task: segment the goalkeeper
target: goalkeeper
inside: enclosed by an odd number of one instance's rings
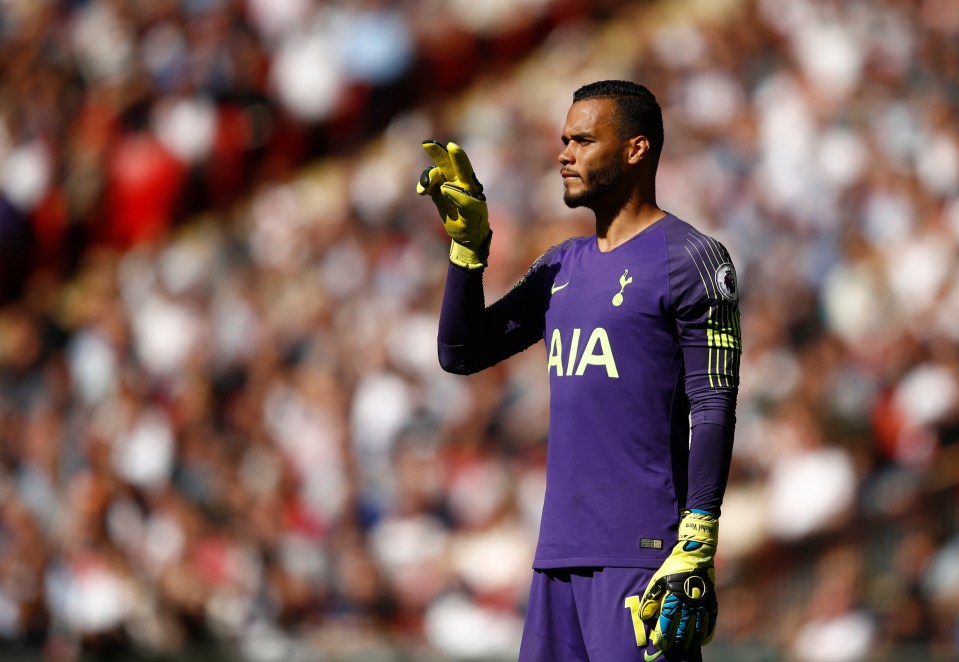
[[[701,661],[701,647],[712,639],[717,621],[714,558],[719,540],[718,525],[732,451],[741,346],[736,272],[724,245],[657,206],[655,180],[663,139],[662,112],[653,95],[641,84],[604,80],[576,90],[562,132],[563,147],[558,156],[566,205],[591,209],[595,216],[595,235],[568,239],[543,254],[508,294],[486,307],[482,283],[492,237],[483,190],[464,151],[457,144],[423,143],[434,164],[422,173],[416,191],[432,198],[451,240],[450,262],[439,324],[438,351],[442,368],[464,375],[485,369],[544,340],[551,396],[546,493],[519,661],[524,662]]]

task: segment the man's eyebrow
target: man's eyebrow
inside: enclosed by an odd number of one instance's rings
[[[568,142],[572,140],[580,141],[584,139],[590,139],[594,137],[592,133],[588,132],[579,132],[571,134],[563,134],[561,138],[564,143]]]

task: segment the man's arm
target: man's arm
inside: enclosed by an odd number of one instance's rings
[[[686,650],[690,645],[706,645],[714,634],[718,609],[715,592],[714,556],[718,542],[718,520],[728,477],[733,440],[741,347],[736,276],[728,252],[715,240],[692,230],[670,245],[670,278],[671,311],[675,315],[677,335],[684,358],[686,395],[690,403],[691,422],[686,507],[681,514],[677,543],[660,569],[653,575],[640,604],[641,618],[654,621],[650,639],[657,648]]]
[[[469,270],[450,263],[440,315],[438,339],[438,353],[441,366],[446,371],[459,374],[475,373],[528,348],[542,338],[545,312],[543,302],[542,275],[538,260],[524,278],[508,293],[489,307],[485,307],[482,277],[483,269]]]
[[[481,370],[532,345],[542,336],[542,306],[537,306],[536,281],[534,269],[508,294],[489,308],[485,308],[482,276],[486,267],[492,235],[488,222],[488,211],[483,189],[465,152],[453,142],[445,146],[428,139],[422,145],[435,163],[423,171],[417,186],[417,193],[431,198],[451,239],[450,261],[439,323],[438,350],[440,364],[448,373],[469,374]]]
[[[741,339],[735,271],[728,253],[722,245],[708,237],[693,234],[687,240],[676,273],[671,274],[677,298],[676,303],[677,328],[683,353],[686,374],[685,387],[690,404],[691,429],[689,455],[687,508],[719,516],[729,473],[735,428],[735,412],[739,381]]]

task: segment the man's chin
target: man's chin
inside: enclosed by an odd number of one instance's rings
[[[576,196],[564,195],[563,200],[567,207],[573,209],[585,206],[589,206],[587,204],[588,200],[583,196]]]
[[[586,196],[574,194],[570,193],[568,190],[564,192],[563,200],[567,207],[571,208],[571,209],[583,206],[586,201]]]

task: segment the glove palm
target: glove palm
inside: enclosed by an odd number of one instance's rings
[[[477,179],[466,153],[455,143],[450,143],[445,147],[437,142],[431,140],[423,142],[423,146],[435,164],[424,170],[416,187],[418,195],[429,195],[435,204],[445,228],[452,240],[450,258],[453,263],[471,269],[486,267],[492,233],[488,221],[488,211],[482,185]]]
[[[685,650],[695,644],[705,645],[713,638],[718,608],[715,591],[714,558],[718,534],[718,519],[705,513],[685,511],[679,527],[679,541],[661,567],[652,577],[640,605],[640,617],[646,621],[656,619],[649,638],[652,644],[664,651],[672,649]]]

